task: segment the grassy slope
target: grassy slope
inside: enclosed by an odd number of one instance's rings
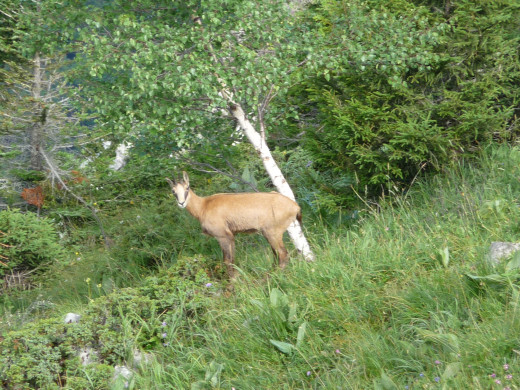
[[[485,388],[518,385],[519,322],[516,312],[518,301],[517,287],[512,285],[476,291],[465,274],[487,275],[492,272],[484,261],[490,241],[514,241],[518,234],[518,197],[520,193],[520,152],[501,149],[482,159],[480,169],[461,167],[428,183],[419,184],[394,207],[383,205],[381,212],[368,215],[353,229],[346,231],[323,231],[318,226],[312,240],[319,258],[314,265],[294,261],[286,273],[274,273],[267,283],[250,274],[260,260],[257,254],[241,253],[244,274],[232,298],[219,300],[207,319],[208,324],[197,332],[204,342],[200,348],[189,352],[195,359],[194,366],[202,370],[213,360],[224,364],[223,387],[250,388],[366,388],[376,386],[422,388],[447,386],[451,388]],[[298,332],[268,300],[275,288],[287,295],[289,304],[297,306],[295,324],[307,322],[304,343],[288,356],[279,353],[269,340],[277,340],[295,344]],[[173,351],[171,359],[179,356]],[[503,364],[510,366],[506,373]]]
[[[322,224],[308,221],[306,227],[317,256],[315,264],[294,260],[285,272],[270,271],[272,259],[264,241],[254,238],[240,238],[236,247],[241,275],[230,298],[221,292],[222,282],[215,279],[206,310],[175,327],[175,315],[166,313],[157,320],[166,322],[167,346],[155,346],[152,352],[155,358],[135,379],[135,387],[144,389],[219,388],[227,389],[390,388],[517,388],[520,384],[520,324],[517,313],[519,298],[514,276],[499,284],[473,284],[465,274],[482,275],[504,272],[504,264],[493,270],[484,261],[491,241],[519,241],[520,151],[501,147],[491,151],[480,160],[479,168],[461,166],[428,182],[415,183],[414,189],[391,205],[384,202],[375,210],[366,212],[357,225],[348,229],[325,229]],[[143,250],[155,251],[157,256],[167,252],[168,242],[177,242],[185,255],[200,253],[209,258],[220,256],[217,245],[198,234],[197,224],[180,215],[180,229],[167,233],[168,228],[152,229],[153,223],[162,224],[166,208],[174,205],[166,203],[144,215],[137,209],[127,211],[120,217],[135,221],[138,213],[140,222],[124,226],[133,230]],[[114,277],[140,273],[125,270],[124,261],[133,251],[99,255],[96,248],[84,248],[84,261],[67,275],[69,282],[54,281],[43,291],[63,303],[57,310],[68,311],[88,295],[95,297],[96,292],[84,287],[71,287],[89,275],[93,280],[92,285],[109,285]],[[158,244],[142,247],[149,233]]]

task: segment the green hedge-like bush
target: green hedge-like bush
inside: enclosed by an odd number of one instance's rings
[[[320,173],[320,178],[329,176],[342,183],[354,182],[356,191],[373,195],[412,183],[417,174],[423,171],[442,171],[460,156],[468,157],[495,140],[508,141],[516,139],[519,133],[517,117],[519,96],[520,64],[518,57],[518,38],[513,22],[520,16],[520,8],[506,2],[458,1],[440,11],[433,1],[410,2],[382,1],[355,1],[331,0],[322,2],[312,15],[327,40],[322,50],[329,55],[319,66],[317,76],[306,81],[294,91],[294,98],[302,109],[302,117],[307,122],[302,145],[314,170]],[[336,197],[337,206],[348,206],[351,189],[323,182],[325,191]],[[299,125],[292,136],[302,133]],[[315,180],[316,187],[323,183]]]
[[[0,270],[0,277],[10,270],[32,270],[39,267],[42,268],[46,265],[58,260],[63,260],[66,256],[66,252],[59,243],[59,238],[52,222],[49,219],[37,217],[34,213],[22,213],[18,210],[5,210],[0,212],[0,251],[2,255]]]
[[[89,330],[87,324],[64,324],[62,320],[55,318],[30,323],[21,330],[7,333],[0,344],[0,387],[10,389],[31,389],[35,388],[54,389],[62,388],[78,390],[83,389],[109,389],[109,381],[113,373],[113,368],[102,364],[95,364],[86,369],[82,369],[80,360],[77,356],[78,348],[82,348],[91,340],[92,334]]]
[[[203,321],[205,311],[211,306],[211,295],[216,290],[218,282],[210,283],[210,268],[205,258],[180,258],[175,266],[148,278],[138,288],[124,288],[90,302],[78,323],[64,324],[61,318],[47,319],[28,324],[19,330],[8,332],[0,338],[0,387],[9,389],[52,388],[81,389],[110,389],[114,365],[124,363],[135,350],[153,350],[168,345],[169,338],[174,332],[177,338],[184,332],[189,333],[188,324]],[[93,362],[83,367],[77,352],[87,348],[95,352]]]

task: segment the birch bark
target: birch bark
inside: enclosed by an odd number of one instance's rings
[[[291,188],[273,157],[267,144],[264,137],[258,132],[247,118],[241,106],[233,100],[233,96],[223,80],[217,76],[218,81],[221,85],[220,95],[227,101],[231,113],[238,123],[240,127],[261,158],[264,166],[272,182],[281,194],[286,196],[291,199],[296,200],[294,194]],[[315,257],[298,221],[294,221],[287,230],[290,237],[297,250],[302,254],[307,261],[314,261]],[[216,65],[220,63],[214,48],[210,42],[207,47],[209,53]],[[200,17],[194,17],[194,22],[202,27],[202,23]]]
[[[230,102],[230,110],[233,116],[238,122],[240,127],[261,158],[264,166],[273,183],[281,194],[295,201],[294,193],[277,164],[272,155],[269,148],[264,139],[255,129],[251,122],[247,119],[241,106],[233,102]],[[302,254],[307,261],[314,261],[315,257],[304,234],[301,226],[298,221],[294,221],[287,230],[290,237],[297,250]],[[229,101],[229,95],[225,94]]]

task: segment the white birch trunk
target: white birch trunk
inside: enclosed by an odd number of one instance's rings
[[[239,124],[242,130],[261,158],[265,168],[273,183],[281,194],[293,200],[296,200],[293,192],[273,157],[265,140],[255,129],[251,122],[247,119],[241,106],[233,102],[230,106],[230,111]],[[293,243],[297,249],[304,257],[308,261],[314,261],[314,255],[303,232],[300,223],[295,220],[289,227],[287,231]]]
[[[242,130],[258,153],[271,180],[281,194],[286,196],[291,199],[296,200],[294,194],[273,157],[265,140],[254,128],[250,121],[246,117],[244,112],[241,106],[233,101],[232,95],[223,80],[217,76],[218,81],[221,85],[221,96],[227,100],[231,113],[238,122]],[[297,250],[301,253],[307,261],[314,261],[315,257],[307,241],[299,221],[294,221],[287,230],[290,237]],[[210,42],[208,45],[208,50],[215,63],[220,63]],[[198,24],[202,26],[202,21],[198,17],[193,20]]]

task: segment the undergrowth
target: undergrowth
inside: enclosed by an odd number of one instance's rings
[[[237,278],[232,292],[222,273],[218,245],[200,233],[200,227],[168,200],[133,205],[114,214],[108,230],[120,233],[110,251],[97,244],[74,248],[78,260],[59,266],[62,274],[48,273],[37,293],[55,304],[52,310],[21,320],[27,307],[14,305],[17,295],[3,298],[0,350],[0,380],[6,388],[77,388],[111,388],[114,365],[131,365],[136,350],[146,352],[147,360],[133,368],[134,375],[127,385],[136,389],[425,389],[471,388],[476,389],[514,389],[520,387],[519,259],[514,256],[494,266],[487,260],[489,244],[494,241],[516,241],[519,233],[520,150],[503,147],[490,149],[474,164],[461,163],[442,175],[416,182],[410,191],[383,199],[376,205],[368,205],[354,225],[333,228],[321,220],[303,219],[317,259],[313,264],[300,261],[294,252],[290,266],[282,272],[276,269],[267,245],[260,237],[244,237],[237,239]],[[77,348],[89,347],[97,352],[91,365],[84,366],[78,361]],[[78,324],[62,324],[62,316],[72,308],[83,316]],[[56,288],[52,285],[70,286],[69,292]],[[19,321],[5,320],[19,313]],[[31,367],[41,367],[38,375]]]

